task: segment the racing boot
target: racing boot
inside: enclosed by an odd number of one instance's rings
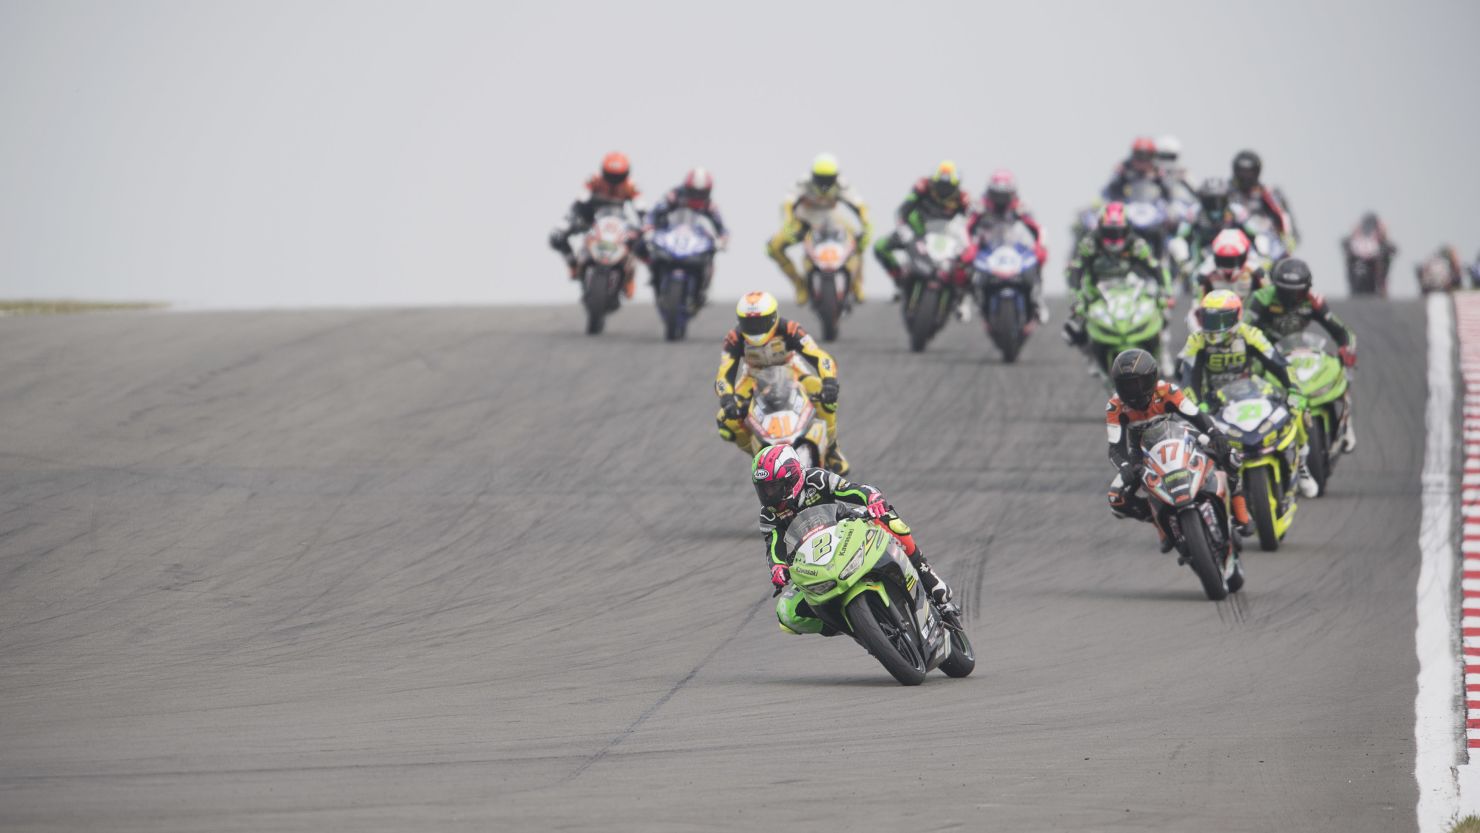
[[[1341,449],[1343,453],[1352,453],[1355,449],[1357,444],[1357,440],[1354,427],[1354,418],[1348,409],[1346,421],[1345,430],[1340,441],[1341,443]]]
[[[1316,498],[1319,493],[1319,486],[1309,469],[1308,463],[1309,447],[1303,445],[1300,451],[1297,476],[1297,484],[1300,494],[1306,498]]]
[[[635,291],[635,267],[629,259],[625,272],[625,279],[623,287],[623,293],[628,300],[633,299]]]
[[[1250,537],[1253,533],[1252,521],[1248,509],[1246,495],[1239,491],[1232,496],[1232,509],[1236,526],[1236,531],[1243,537]]]
[[[1170,552],[1175,546],[1174,542],[1154,517],[1147,519],[1152,523],[1158,534],[1159,538],[1159,547],[1160,553],[1165,554]]]
[[[568,270],[569,278],[572,280],[579,280],[579,269],[577,259],[568,255],[565,260]]]
[[[969,296],[963,295],[958,304],[955,310],[955,317],[963,323],[971,320],[972,315]]]
[[[855,253],[853,266],[849,269],[850,279],[850,291],[855,302],[860,304],[864,303],[862,264],[861,259]]]
[[[952,593],[948,585],[933,569],[918,546],[909,556],[911,562],[918,572],[923,586],[943,615],[954,620],[953,624],[960,624],[960,610],[954,602]]]
[[[850,464],[839,448],[838,444],[835,441],[830,447],[825,455],[824,468],[840,476],[846,476],[851,468]]]

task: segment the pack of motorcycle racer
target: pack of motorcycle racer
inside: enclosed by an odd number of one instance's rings
[[[580,259],[585,256],[584,251],[579,256],[573,252],[569,239],[573,235],[584,233],[594,225],[597,212],[603,208],[615,207],[621,210],[634,230],[642,226],[642,208],[638,202],[639,191],[630,180],[630,164],[628,158],[620,152],[611,152],[603,158],[599,174],[592,177],[585,184],[586,192],[573,202],[563,222],[550,233],[549,245],[565,259],[571,280],[579,280],[582,265]],[[626,275],[623,292],[630,299],[634,293],[635,261],[629,258],[626,264]]]
[[[846,265],[851,278],[851,290],[855,301],[863,302],[863,262],[861,252],[867,246],[872,234],[867,207],[859,195],[840,177],[838,160],[825,152],[814,159],[809,177],[800,181],[782,204],[783,226],[767,243],[767,253],[794,285],[799,306],[808,303],[808,289],[806,280],[788,254],[788,249],[803,242],[811,228],[824,222],[841,206],[852,212],[858,223],[855,252]]]
[[[640,255],[646,263],[651,255],[653,235],[658,231],[666,228],[670,214],[680,209],[692,211],[708,219],[718,235],[715,245],[716,251],[722,251],[728,246],[728,233],[719,210],[712,199],[713,177],[706,169],[699,167],[690,170],[680,185],[669,191],[656,203],[648,213],[645,221]],[[707,303],[707,294],[714,274],[714,265],[711,259],[700,283],[697,300],[699,307]]]
[[[1312,322],[1318,323],[1327,331],[1338,346],[1338,354],[1345,368],[1356,367],[1356,333],[1332,312],[1324,297],[1312,289],[1312,274],[1307,264],[1298,258],[1284,258],[1274,268],[1269,285],[1255,292],[1248,304],[1244,320],[1259,330],[1271,341],[1277,341],[1287,336],[1301,332]],[[1355,450],[1356,436],[1348,398],[1346,432],[1341,439],[1344,452]]]
[[[999,169],[992,173],[982,197],[980,206],[976,213],[972,214],[968,223],[968,235],[974,241],[978,233],[1000,226],[1020,223],[1032,233],[1035,242],[1034,246],[1039,268],[1034,274],[1029,299],[1029,317],[1037,319],[1041,323],[1046,323],[1048,319],[1046,306],[1041,303],[1042,271],[1046,265],[1048,254],[1039,224],[1027,207],[1020,202],[1015,178],[1009,170]]]
[[[1168,304],[1175,303],[1170,278],[1156,258],[1149,244],[1132,230],[1126,217],[1124,203],[1111,201],[1102,208],[1095,229],[1082,238],[1066,270],[1069,285],[1078,289],[1069,318],[1064,325],[1064,336],[1072,345],[1083,346],[1089,341],[1084,319],[1092,303],[1102,297],[1096,284],[1101,280],[1119,278],[1134,274],[1154,283]]]
[[[1306,424],[1309,418],[1304,397],[1290,379],[1287,362],[1260,330],[1242,320],[1243,302],[1236,293],[1228,290],[1217,290],[1204,296],[1196,312],[1198,329],[1191,332],[1179,357],[1183,371],[1183,388],[1203,405],[1209,407],[1219,389],[1235,380],[1257,376],[1268,376],[1286,392],[1287,404],[1297,420],[1297,440],[1299,447],[1298,486],[1304,497],[1316,497],[1318,486],[1307,465],[1308,443]]]
[[[893,253],[923,235],[926,221],[935,219],[948,220],[958,217],[967,217],[970,213],[970,198],[961,187],[959,175],[955,163],[948,160],[940,163],[933,175],[919,179],[896,210],[896,229],[889,235],[878,240],[874,248],[875,257],[899,289],[904,273]]]
[[[817,403],[817,412],[827,427],[830,444],[823,464],[826,468],[841,475],[848,473],[849,465],[840,448],[837,425],[839,384],[836,362],[796,323],[780,316],[778,300],[768,292],[751,292],[742,297],[737,306],[737,326],[726,334],[715,386],[721,404],[716,419],[719,435],[749,455],[753,438],[744,421],[756,387],[752,370],[781,365],[790,365],[807,394]]]
[[[1109,487],[1108,498],[1112,513],[1118,518],[1129,518],[1151,523],[1157,527],[1162,552],[1169,552],[1175,544],[1158,523],[1148,498],[1138,493],[1142,483],[1143,467],[1140,448],[1141,434],[1148,422],[1169,414],[1185,421],[1209,438],[1213,458],[1228,477],[1234,518],[1241,535],[1251,535],[1250,518],[1240,476],[1240,457],[1210,415],[1204,412],[1174,384],[1161,380],[1156,359],[1146,350],[1132,349],[1121,353],[1112,362],[1110,375],[1115,392],[1106,405],[1106,427],[1110,458],[1118,473]]]
[[[819,468],[805,468],[793,449],[786,444],[763,447],[752,459],[752,481],[761,505],[759,522],[770,564],[772,585],[779,598],[776,610],[781,629],[792,634],[818,633],[827,636],[836,635],[835,631],[816,618],[797,587],[789,582],[789,569],[798,541],[788,536],[788,528],[799,511],[822,504],[833,503],[855,506],[865,515],[888,530],[898,540],[920,577],[921,583],[948,622],[959,626],[960,618],[950,588],[927,561],[910,528],[877,488],[848,481],[838,474]]]

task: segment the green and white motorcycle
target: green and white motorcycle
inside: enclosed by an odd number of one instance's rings
[[[919,685],[931,669],[938,668],[951,677],[965,677],[975,669],[973,648],[960,622],[941,616],[898,540],[881,526],[838,504],[822,504],[801,511],[787,528],[788,543],[794,555],[790,570],[791,581],[816,617],[836,631],[850,635],[863,646],[903,685]],[[787,593],[778,601],[778,615],[784,623],[795,609],[795,594]]]
[[[1339,358],[1331,353],[1331,342],[1323,335],[1313,331],[1305,331],[1284,337],[1276,346],[1289,363],[1292,380],[1307,399],[1311,420],[1308,432],[1308,467],[1317,484],[1319,496],[1325,494],[1328,481],[1337,460],[1347,448],[1346,442],[1351,412],[1350,379]]]
[[[1134,348],[1144,349],[1156,357],[1164,373],[1170,373],[1170,368],[1166,366],[1164,344],[1167,338],[1164,310],[1158,284],[1132,273],[1124,277],[1103,279],[1096,284],[1100,297],[1092,302],[1086,312],[1088,348],[1093,365],[1093,372],[1108,383],[1109,366],[1122,351]]]

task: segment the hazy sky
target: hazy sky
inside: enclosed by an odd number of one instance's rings
[[[762,246],[777,224],[779,199],[819,150],[833,151],[884,227],[906,188],[945,156],[957,160],[973,193],[993,167],[1010,166],[1050,235],[1050,287],[1061,287],[1068,223],[1137,134],[1178,133],[1195,177],[1226,173],[1230,155],[1246,145],[1263,153],[1266,180],[1282,185],[1296,207],[1319,288],[1342,291],[1337,239],[1369,205],[1384,214],[1402,251],[1395,284],[1412,294],[1411,258],[1452,240],[1468,259],[1480,248],[1480,167],[1477,163],[1480,2],[1325,2],[843,3],[77,2],[0,0],[0,295],[162,300],[204,307],[573,301],[576,293],[544,239],[605,151],[621,148],[633,158],[635,181],[654,197],[697,163],[712,168],[734,243],[718,264],[718,293],[782,286]],[[870,261],[870,286],[879,294],[886,280]]]

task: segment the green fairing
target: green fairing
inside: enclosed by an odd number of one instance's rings
[[[1143,346],[1150,342],[1154,345],[1153,354],[1159,353],[1159,335],[1164,326],[1164,319],[1158,297],[1151,289],[1154,283],[1133,281],[1110,281],[1098,288],[1100,296],[1090,304],[1085,316],[1089,338],[1096,343],[1105,346],[1107,355],[1112,358],[1124,350]]]
[[[862,581],[883,559],[892,558],[899,564],[911,588],[918,579],[916,571],[902,552],[895,553],[890,548],[895,539],[873,523],[859,519],[845,519],[837,525],[838,544],[822,564],[809,564],[795,559],[790,570],[792,582],[801,590],[801,594],[809,604],[815,607],[837,600],[845,610],[848,602],[864,592],[871,590],[879,595],[887,605],[891,603],[883,585],[875,581]],[[831,586],[816,592],[812,588],[832,582]]]

